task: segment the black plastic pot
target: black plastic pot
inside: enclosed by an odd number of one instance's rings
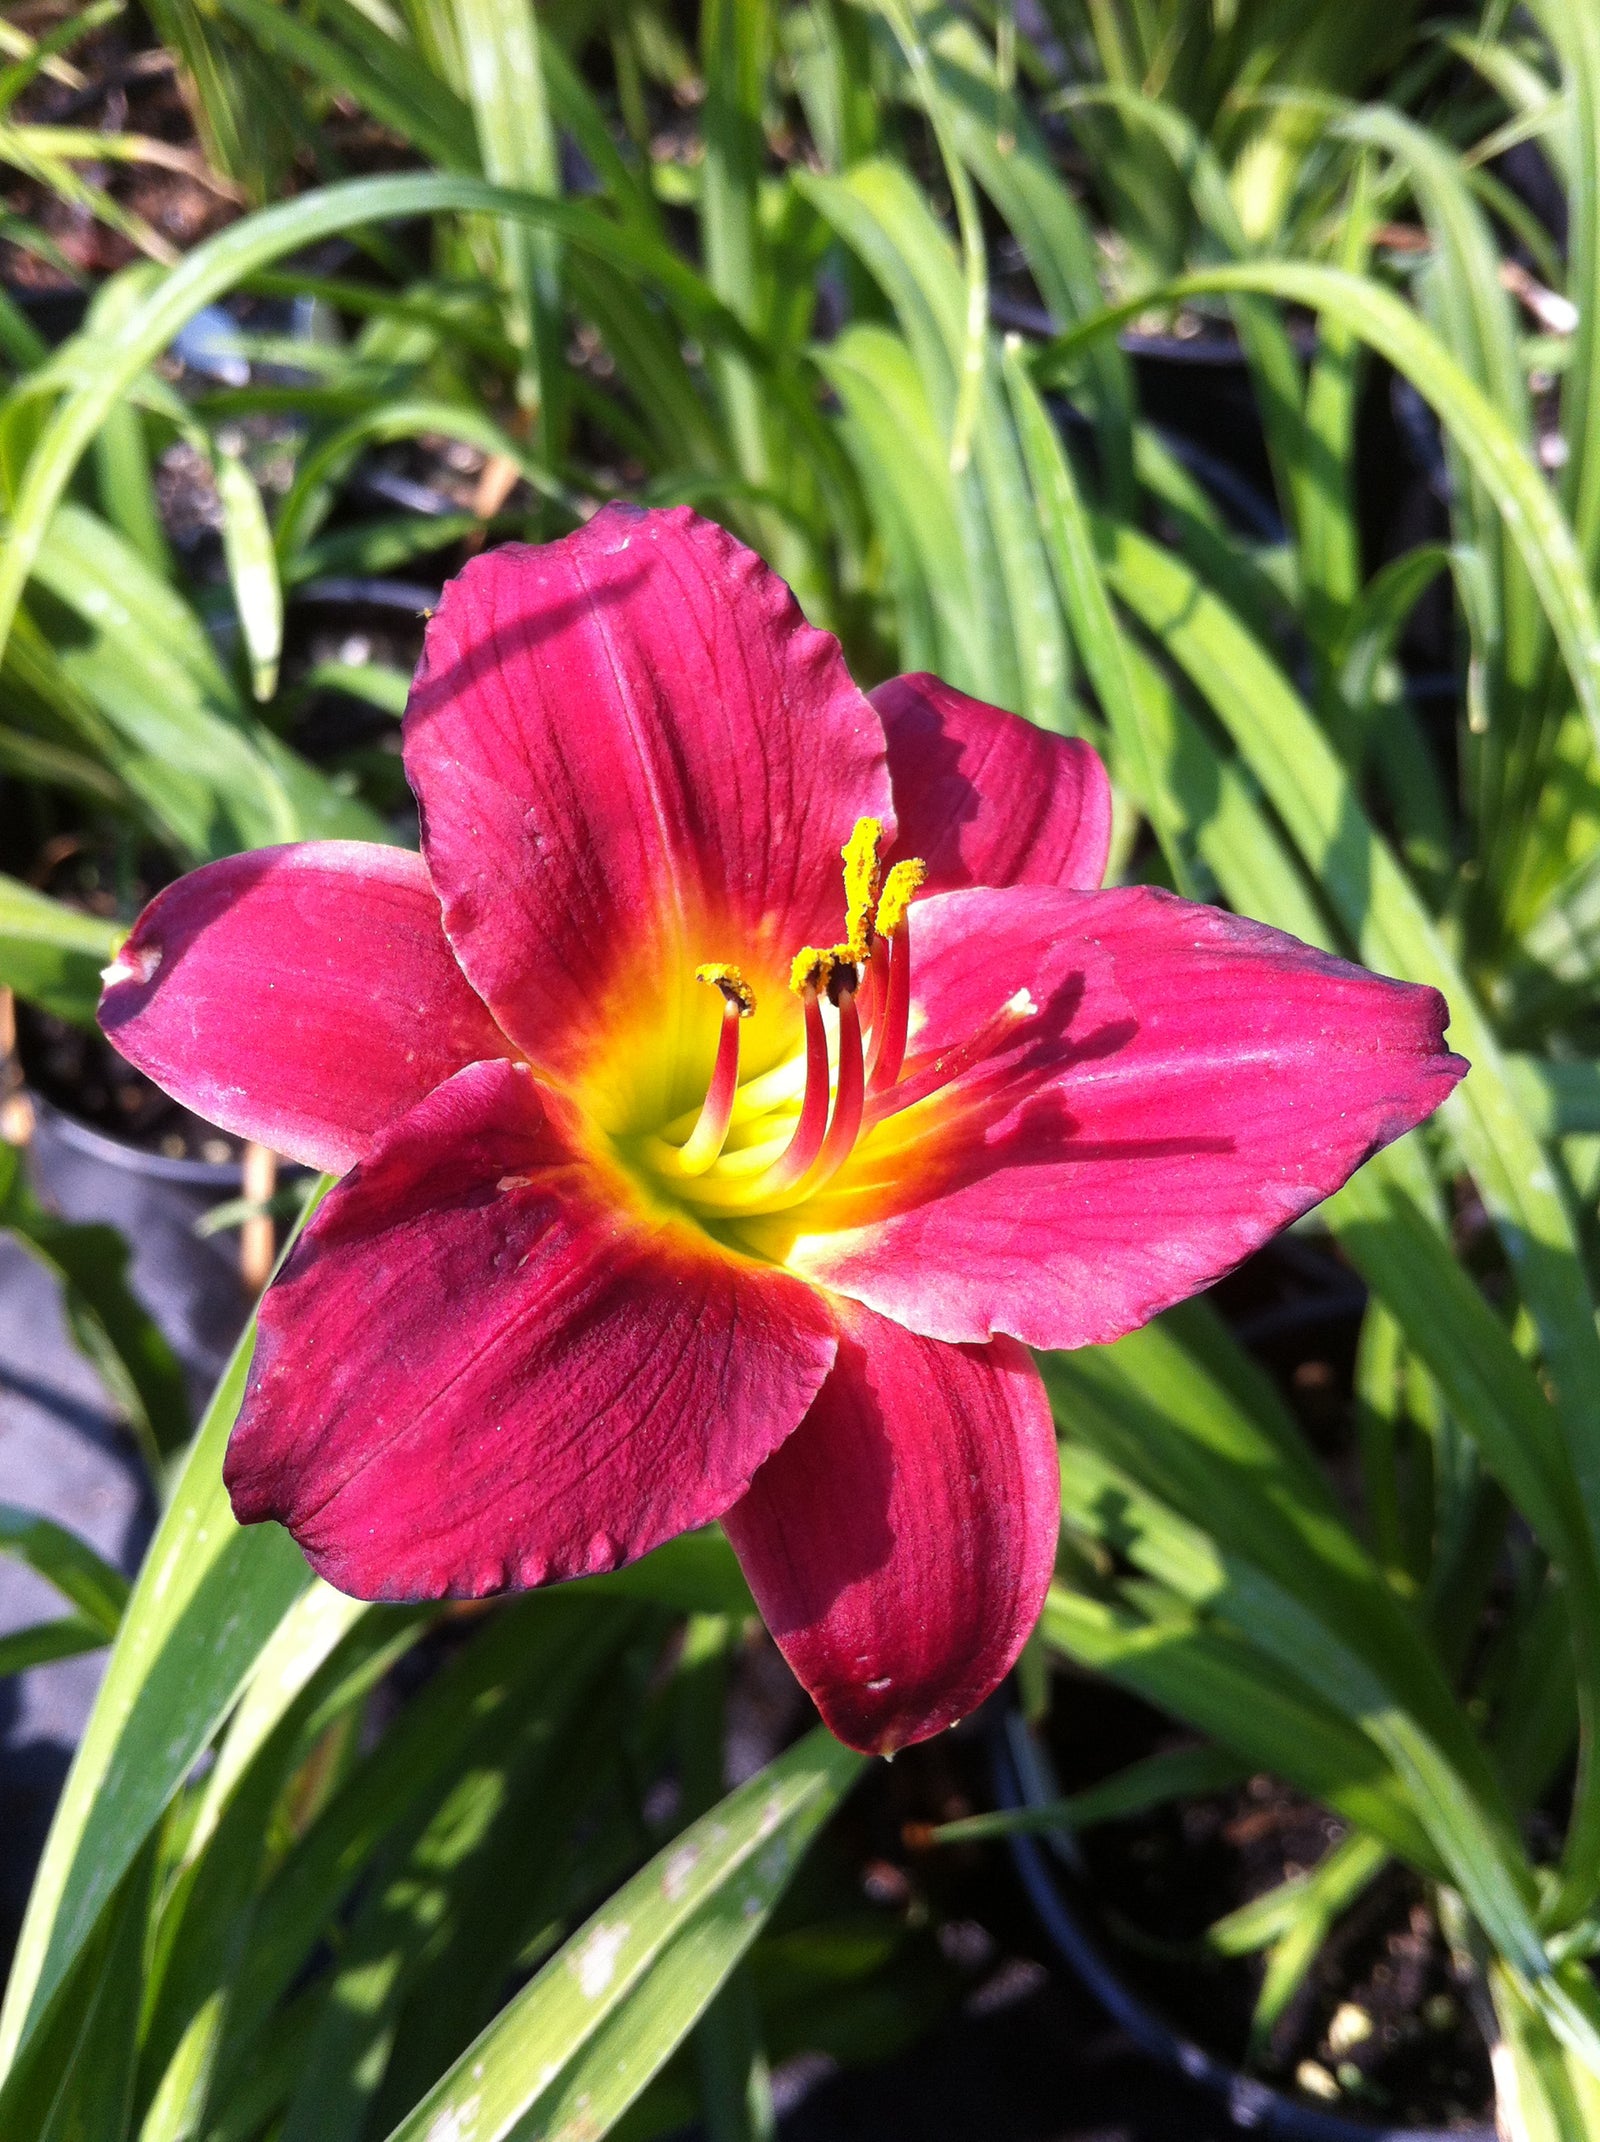
[[[1132,1991],[1103,1953],[1072,1903],[1055,1869],[1069,1870],[1079,1857],[1070,1832],[1058,1830],[1036,1835],[1016,1835],[1007,1840],[1013,1862],[1038,1919],[1055,1952],[1107,2014],[1146,2055],[1220,2098],[1238,2129],[1288,2142],[1497,2142],[1495,2129],[1422,2129],[1365,2123],[1310,2107],[1238,2071],[1173,2028]],[[1005,1810],[1044,1806],[1057,1797],[1020,1712],[1012,1704],[998,1711],[990,1731],[991,1779],[997,1805]]]
[[[38,1197],[67,1221],[110,1223],[129,1243],[129,1284],[163,1330],[184,1368],[196,1418],[222,1370],[250,1306],[241,1277],[239,1235],[197,1236],[195,1223],[220,1202],[242,1193],[242,1167],[146,1152],[99,1131],[31,1092],[34,1127],[26,1156],[30,1180]],[[0,1498],[47,1515],[84,1538],[131,1576],[138,1566],[156,1516],[155,1495],[143,1462],[88,1362],[76,1350],[63,1320],[55,1281],[16,1244],[0,1240]],[[4,1973],[29,1885],[67,1767],[93,1702],[105,1654],[92,1652],[28,1670],[0,1684],[0,1979]],[[61,1612],[53,1590],[15,1563],[0,1564],[0,1629],[21,1627]]]
[[[207,1238],[196,1233],[196,1225],[217,1204],[243,1194],[240,1164],[168,1157],[113,1138],[33,1093],[35,1128],[29,1152],[35,1190],[66,1220],[113,1224],[130,1246],[129,1282],[162,1329],[185,1369],[195,1409],[203,1405],[227,1361],[250,1305],[241,1277],[238,1235],[231,1231]]]

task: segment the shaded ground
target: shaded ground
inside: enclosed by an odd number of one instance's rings
[[[1218,2104],[1147,2063],[1099,2014],[1085,1993],[1035,1964],[1012,1961],[968,1999],[960,2013],[903,2056],[869,2068],[844,2071],[814,2081],[780,2123],[784,2142],[962,2142],[1225,2142],[1239,2133]]]
[[[99,1552],[131,1575],[141,1557],[155,1515],[140,1463],[91,1369],[67,1336],[55,1281],[13,1240],[0,1234],[0,1499],[50,1516],[86,1538]],[[39,1193],[68,1219],[117,1224],[132,1246],[131,1282],[180,1352],[197,1404],[219,1375],[245,1307],[237,1276],[237,1237],[197,1244],[191,1226],[206,1204],[204,1194],[106,1166],[59,1143],[44,1128],[29,1161]],[[89,1653],[0,1681],[0,1976],[10,1951],[55,1799],[100,1679],[103,1655]],[[0,1557],[0,1635],[62,1613],[64,1604],[51,1586],[11,1558]]]

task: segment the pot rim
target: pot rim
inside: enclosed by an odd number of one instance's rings
[[[1081,1864],[1077,1843],[1070,1830],[1059,1828],[1036,1834],[1015,1834],[1006,1839],[1013,1863],[1038,1920],[1056,1954],[1101,2007],[1143,2053],[1221,2099],[1237,2128],[1290,2142],[1498,2142],[1498,2130],[1486,2127],[1416,2128],[1368,2123],[1308,2106],[1228,2064],[1174,2028],[1128,1987],[1066,1900],[1050,1869],[1044,1843],[1070,1868]],[[1038,1808],[1058,1797],[1012,1688],[991,1722],[988,1738],[993,1795],[1000,1809]]]
[[[216,1162],[153,1153],[115,1137],[72,1115],[29,1085],[26,1089],[40,1126],[64,1147],[123,1171],[153,1179],[218,1190],[240,1191],[243,1179],[242,1161]]]

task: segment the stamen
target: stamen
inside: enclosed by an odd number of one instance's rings
[[[790,989],[804,1001],[807,990],[817,994],[825,987],[839,957],[837,948],[804,947],[791,962]]]
[[[756,1008],[755,992],[736,966],[720,962],[709,962],[696,968],[696,980],[719,989],[727,1004],[736,1008],[742,1018],[752,1015]]]
[[[817,984],[810,976],[820,970],[825,975],[833,970],[834,954],[810,948],[794,962],[795,974],[802,974],[801,962],[809,957],[813,963],[796,985],[802,1000],[805,1022],[806,1081],[800,1113],[787,1149],[758,1180],[762,1195],[785,1190],[809,1171],[823,1145],[827,1124],[829,1097],[829,1070],[827,1040]]]
[[[676,1150],[674,1171],[687,1176],[701,1175],[717,1161],[727,1139],[738,1082],[741,1023],[755,1011],[755,994],[737,968],[721,963],[709,963],[696,969],[696,979],[718,989],[724,1001],[716,1060],[698,1121],[685,1143]]]
[[[875,1020],[869,1086],[872,1093],[878,1094],[894,1086],[903,1066],[909,1028],[911,959],[908,917],[912,898],[926,880],[927,868],[921,859],[911,858],[894,865],[886,878],[878,906],[879,937],[889,942],[888,972],[881,1000],[881,1012]]]
[[[847,986],[841,989],[836,998],[839,1014],[839,1069],[832,1118],[815,1165],[803,1188],[808,1196],[831,1178],[853,1150],[861,1129],[865,1098],[865,1085],[862,1037],[855,990]]]
[[[910,948],[908,926],[902,923],[890,939],[890,960],[882,1018],[874,1038],[874,1059],[871,1075],[871,1089],[876,1094],[894,1087],[903,1065],[908,1036],[910,1001]]]
[[[836,946],[804,948],[791,963],[790,986],[802,1002],[804,1047],[740,1086],[740,1024],[755,1008],[754,995],[737,969],[719,964],[700,967],[697,977],[723,993],[724,1013],[715,1064],[703,1104],[641,1142],[640,1156],[656,1173],[673,1179],[677,1197],[703,1212],[755,1217],[804,1203],[830,1181],[873,1125],[964,1069],[971,1057],[960,1049],[918,1066],[911,1080],[899,1086],[906,1055],[911,995],[909,907],[928,876],[924,862],[910,857],[883,874],[881,822],[862,817],[843,848],[847,935]],[[838,1013],[837,1083],[831,1078],[823,990]],[[862,1031],[870,1025],[870,1056]]]
[[[869,1076],[881,1045],[890,955],[890,941],[875,933],[871,954],[863,974],[859,1005],[863,1028],[871,1033],[865,1065]]]
[[[889,935],[905,920],[914,896],[926,882],[928,869],[923,859],[912,857],[896,863],[888,873],[877,908],[877,927],[882,934]]]
[[[728,1162],[718,1175],[725,1178],[726,1196],[715,1201],[744,1219],[765,1216],[808,1200],[829,1182],[852,1153],[861,1131],[865,1102],[863,1046],[855,990],[846,980],[837,987],[836,999],[839,1015],[839,1072],[831,1119],[824,1135],[809,1135],[815,1124],[807,1121],[818,1093],[827,1104],[826,1040],[822,1045],[822,1072],[816,1084],[808,1082],[801,1121],[786,1152],[761,1173],[734,1183]],[[808,1043],[813,1015],[821,1032],[820,1006],[813,996],[807,1000]],[[719,1186],[717,1176],[704,1189],[695,1189],[696,1202],[708,1202]],[[835,974],[850,977],[856,970],[842,962]]]
[[[865,1113],[868,1130],[935,1093],[996,1052],[1022,1023],[1037,1015],[1040,1007],[1026,987],[1018,989],[977,1031],[935,1055],[920,1060],[910,1075],[898,1081],[891,1090],[878,1090],[870,1095]]]
[[[872,948],[875,911],[879,896],[883,831],[881,822],[871,816],[858,819],[842,851],[846,905],[845,950],[853,964],[864,964]]]

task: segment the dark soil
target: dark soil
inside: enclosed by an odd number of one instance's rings
[[[241,212],[237,191],[206,172],[172,61],[131,13],[103,27],[71,48],[67,64],[82,82],[62,81],[42,72],[19,97],[16,116],[27,123],[71,126],[108,135],[133,134],[165,144],[177,152],[176,165],[111,161],[75,165],[81,177],[111,196],[122,210],[146,224],[157,244],[175,253],[187,250]],[[16,294],[42,301],[77,289],[142,257],[133,240],[39,182],[7,170],[0,198],[8,210],[42,233],[49,250],[9,241],[0,243],[0,275]],[[48,3],[8,8],[12,23],[40,36],[62,20],[65,10]]]

